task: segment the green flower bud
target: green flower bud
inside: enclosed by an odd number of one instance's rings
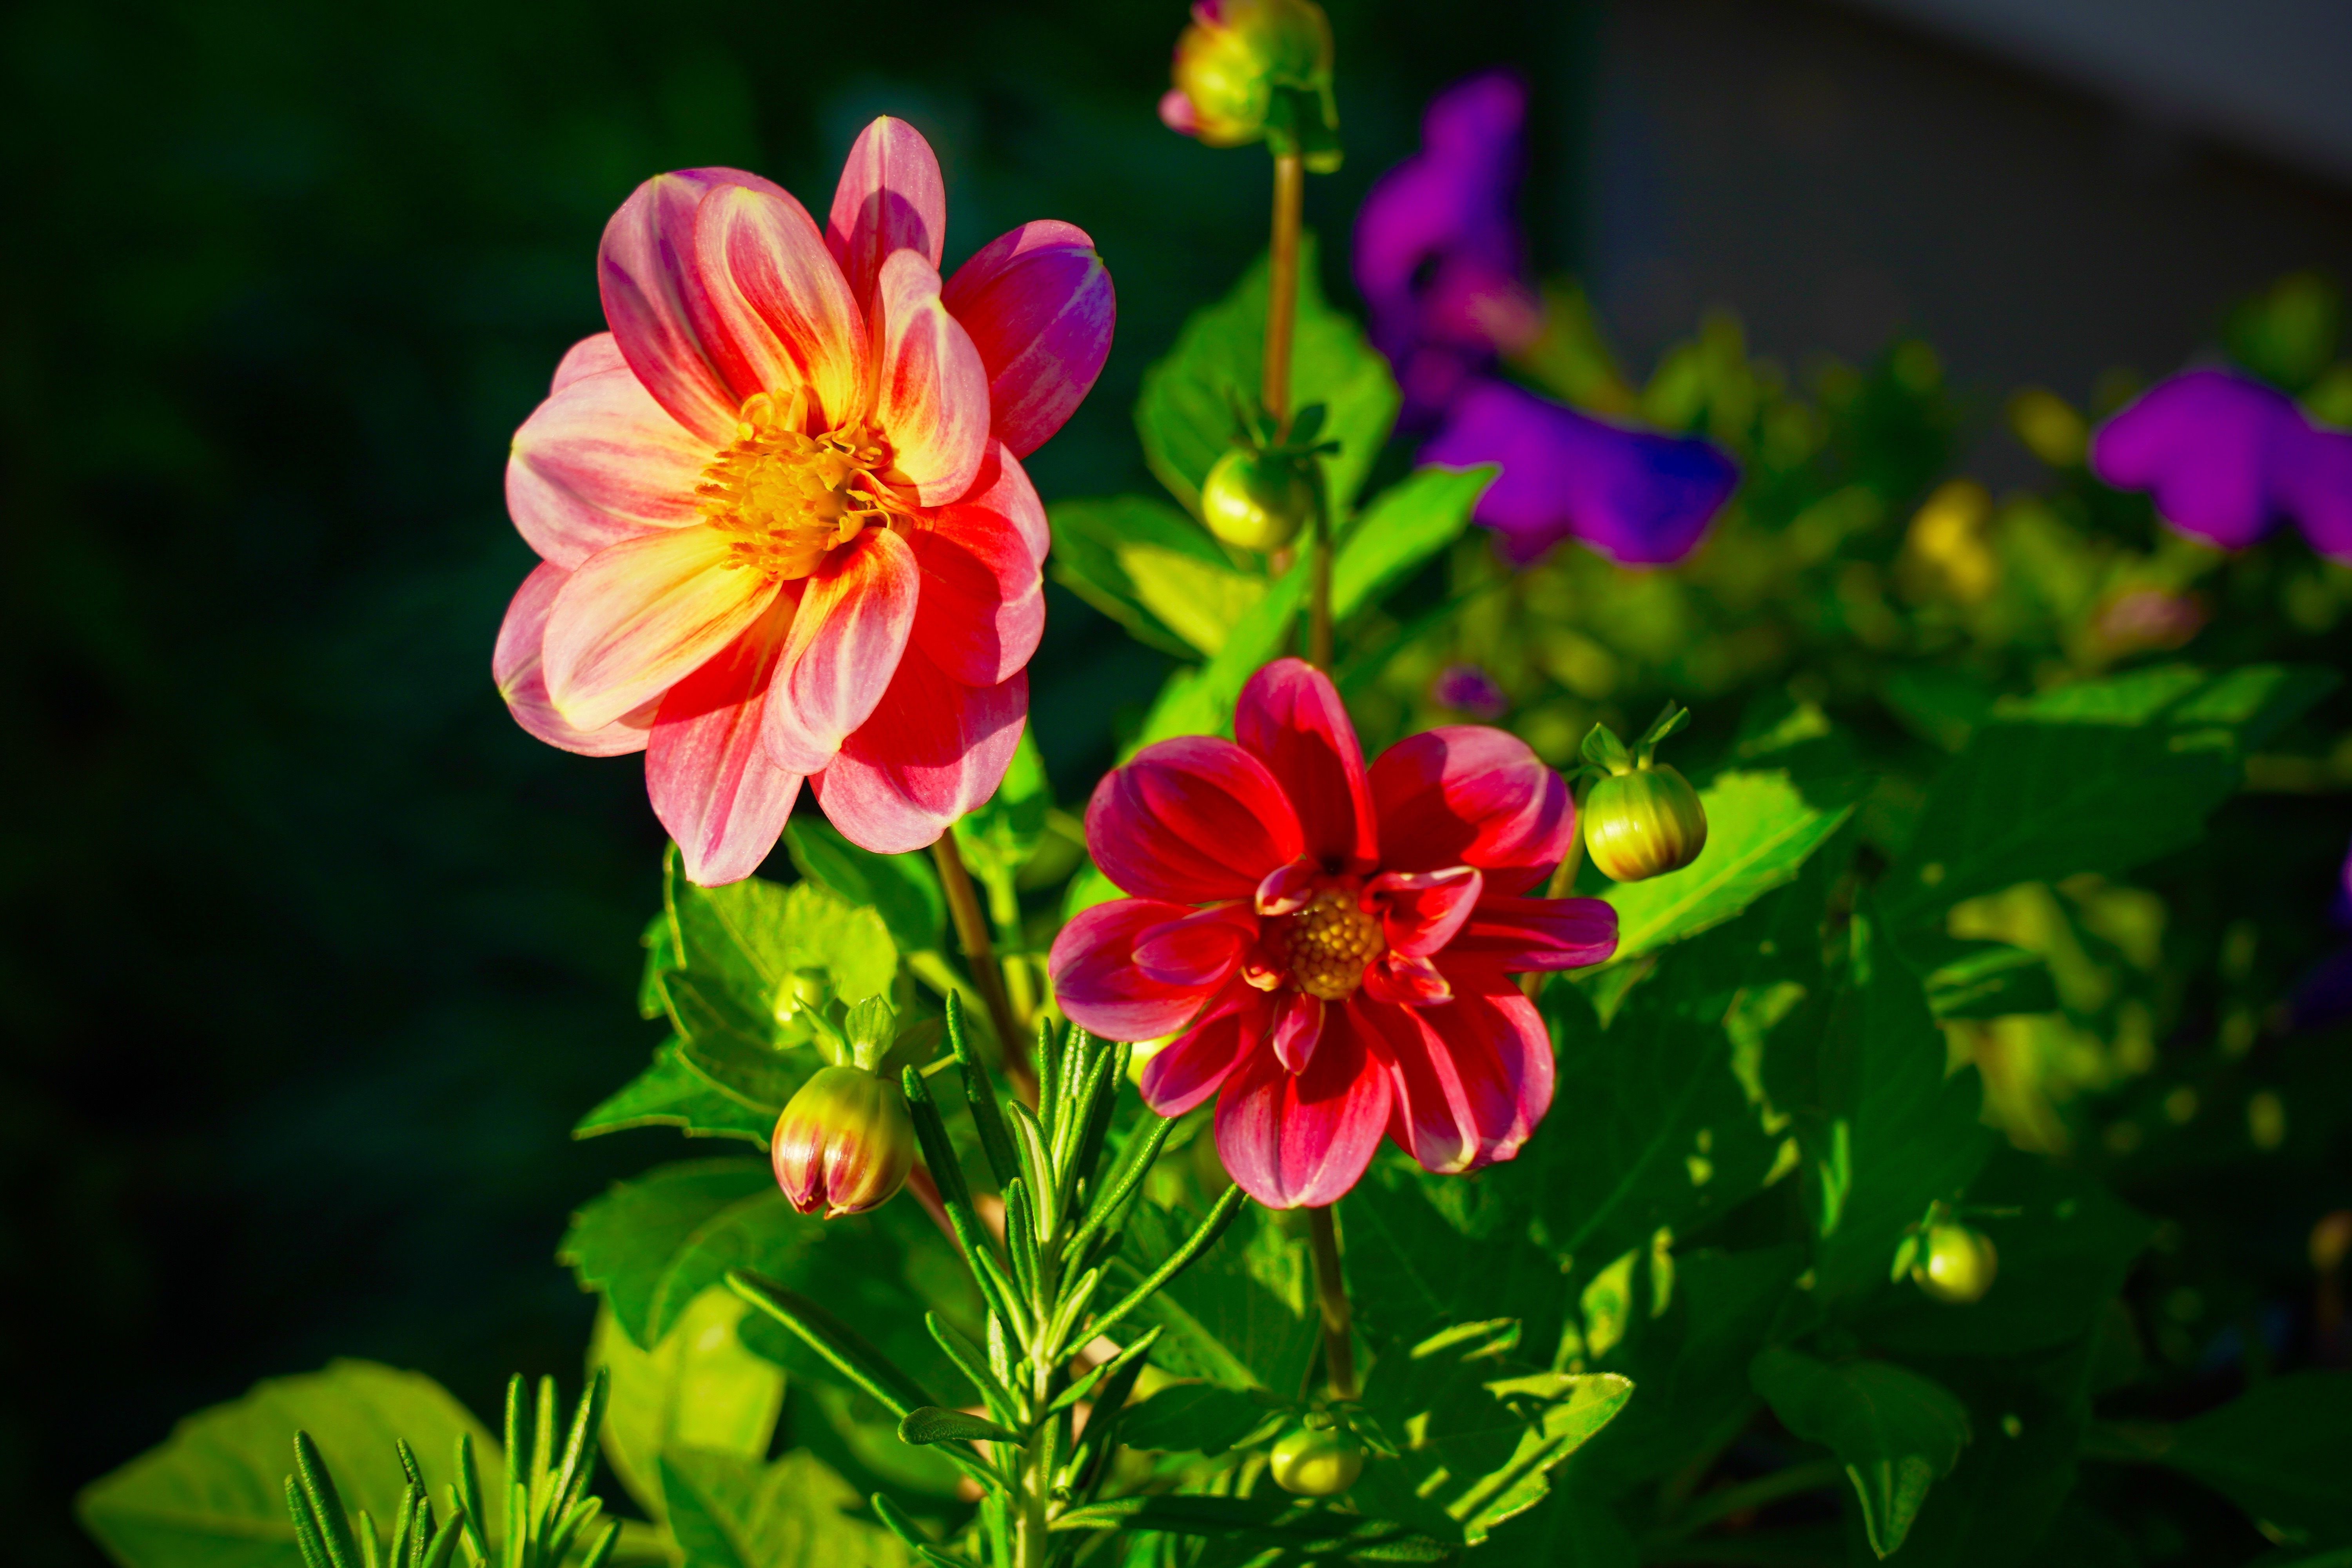
[[[1316,499],[1313,484],[1298,459],[1237,446],[1219,458],[1202,484],[1201,511],[1209,531],[1226,543],[1263,552],[1274,552],[1288,544],[1313,513]]]
[[[1317,1497],[1331,1496],[1348,1489],[1360,1475],[1365,1461],[1362,1445],[1347,1427],[1336,1426],[1321,1430],[1303,1426],[1282,1438],[1273,1449],[1271,1472],[1277,1485],[1294,1494]]]
[[[1171,128],[1213,147],[1232,147],[1275,136],[1277,151],[1302,150],[1308,167],[1321,174],[1339,167],[1338,120],[1332,89],[1334,53],[1328,19],[1312,0],[1198,0],[1176,47],[1171,88],[1160,102],[1160,117]]]
[[[896,1194],[908,1180],[917,1149],[917,1137],[904,1093],[898,1085],[861,1068],[845,1065],[821,1068],[792,1099],[778,1120],[772,1140],[772,1167],[781,1188],[798,1212],[832,1217],[872,1210]]]
[[[1993,1287],[1998,1272],[1998,1253],[1990,1238],[1961,1224],[1945,1224],[1932,1226],[1926,1235],[1923,1257],[1912,1267],[1912,1279],[1924,1292],[1942,1301],[1962,1305],[1979,1300]]]
[[[1617,882],[1634,882],[1682,868],[1696,860],[1706,842],[1707,822],[1696,792],[1675,768],[1662,763],[1601,778],[1591,785],[1582,807],[1585,847],[1595,866]]]

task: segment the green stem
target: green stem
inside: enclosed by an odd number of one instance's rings
[[[1275,422],[1277,440],[1286,435],[1289,427],[1289,397],[1305,176],[1302,156],[1295,151],[1275,156],[1272,228],[1269,258],[1269,290],[1264,351],[1261,401]]]
[[[1335,1400],[1352,1401],[1358,1394],[1352,1341],[1351,1312],[1342,1269],[1339,1239],[1332,1208],[1326,1206],[1308,1209],[1315,1277],[1322,1326],[1325,1364],[1329,1392]]]
[[[962,950],[999,1042],[1004,1069],[1029,1101],[1034,1102],[1037,1089],[1027,1058],[1025,1038],[1016,1025],[994,953],[986,915],[950,828],[934,843],[933,851],[942,887]]]

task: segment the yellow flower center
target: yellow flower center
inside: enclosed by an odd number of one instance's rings
[[[888,444],[861,420],[816,436],[805,433],[804,396],[797,392],[786,400],[763,393],[747,399],[740,411],[736,440],[714,458],[696,487],[699,508],[711,524],[739,537],[731,544],[735,565],[761,573],[772,582],[804,578],[815,571],[831,550],[854,540],[867,523],[887,523],[888,491],[882,477],[893,464]]]
[[[1353,892],[1330,887],[1317,893],[1306,906],[1288,917],[1281,937],[1294,980],[1304,993],[1326,1002],[1345,1000],[1360,985],[1366,967],[1381,954],[1385,946],[1380,919],[1360,908]]]

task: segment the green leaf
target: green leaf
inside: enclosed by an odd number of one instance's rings
[[[834,1472],[805,1452],[790,1453],[772,1465],[734,1454],[673,1447],[661,1457],[664,1489],[670,1502],[670,1523],[688,1568],[904,1568],[916,1561],[911,1551],[890,1531],[852,1515],[864,1502]]]
[[[1048,510],[1053,540],[1051,568],[1055,578],[1147,644],[1181,658],[1215,655],[1244,612],[1268,591],[1264,574],[1239,570],[1197,521],[1154,497],[1119,496],[1059,502]]]
[[[2336,678],[2324,670],[2252,665],[2211,677],[2185,666],[2148,669],[1998,704],[1934,784],[1908,849],[1880,885],[1885,915],[1896,931],[1932,924],[1955,902],[2030,880],[2055,881],[2080,872],[2116,874],[2195,842],[2208,816],[2238,789],[2245,754],[2333,689]]]
[[[657,1521],[665,1517],[659,1463],[663,1449],[677,1445],[756,1459],[765,1458],[782,1406],[785,1377],[777,1367],[744,1348],[737,1328],[749,1305],[721,1286],[705,1289],[650,1352],[631,1344],[608,1307],[600,1310],[591,1343],[591,1364],[606,1370],[611,1379],[601,1436],[604,1457],[634,1498]]]
[[[1118,1439],[1129,1447],[1147,1450],[1191,1451],[1213,1456],[1225,1452],[1267,1418],[1267,1407],[1238,1392],[1205,1383],[1181,1383],[1166,1385],[1148,1398],[1121,1413]]]
[[[1883,1559],[1900,1548],[1934,1481],[1950,1474],[1971,1434],[1967,1408],[1939,1384],[1885,1362],[1864,1361],[1832,1366],[1790,1348],[1773,1348],[1761,1352],[1749,1366],[1752,1385],[1792,1434],[1827,1446],[1845,1468],[1858,1495],[1871,1547]]]
[[[990,799],[953,825],[957,841],[973,875],[986,884],[1001,882],[1007,885],[1035,853],[1054,802],[1043,761],[1031,730],[1024,726],[1004,776]]]
[[[747,1110],[765,1112],[771,1122],[811,1074],[826,1063],[815,1051],[779,1049],[773,1018],[749,1012],[735,994],[707,975],[689,971],[664,976],[656,987],[678,1036],[679,1059],[714,1085],[740,1100]]]
[[[1619,913],[1619,943],[1612,963],[1620,964],[1728,920],[1769,890],[1789,881],[1845,821],[1853,805],[1817,784],[1810,785],[1783,769],[1718,773],[1700,793],[1708,825],[1707,842],[1696,860],[1684,869],[1631,884],[1612,884],[1604,896]]]
[[[764,1103],[720,1084],[685,1058],[683,1040],[673,1037],[656,1049],[653,1064],[628,1085],[589,1112],[572,1130],[574,1138],[586,1138],[625,1130],[653,1126],[675,1126],[689,1136],[727,1137],[763,1145],[770,1140],[777,1112]]]
[[[1906,954],[1925,975],[1930,1008],[1939,1021],[2056,1012],[2062,1005],[2047,961],[2040,954],[2000,942],[1951,937],[1929,930],[1905,940]]]
[[[2219,1490],[2260,1521],[2291,1531],[2305,1531],[2330,1545],[2352,1542],[2352,1372],[2306,1372],[2260,1381],[2231,1403],[2174,1426],[2160,1460]]]
[[[899,1421],[898,1430],[900,1440],[909,1445],[925,1446],[956,1440],[1003,1442],[1017,1441],[1019,1435],[988,1419],[934,1405],[921,1405],[908,1411]]]
[[[784,840],[793,865],[803,877],[834,893],[850,906],[871,907],[882,920],[898,951],[911,952],[941,948],[946,919],[946,902],[929,855],[921,851],[883,856],[852,844],[821,816],[802,816],[788,821]]]
[[[1549,1489],[1546,1473],[1601,1430],[1633,1394],[1629,1380],[1611,1373],[1580,1375],[1537,1370],[1511,1361],[1504,1352],[1516,1339],[1516,1324],[1465,1324],[1384,1355],[1375,1363],[1363,1393],[1364,1406],[1400,1451],[1397,1458],[1375,1458],[1354,1490],[1365,1507],[1434,1533],[1450,1532],[1466,1544],[1475,1545],[1496,1525],[1534,1506]]]
[[[1530,1343],[1548,1347],[1558,1341],[1570,1300],[1556,1251],[1529,1240],[1528,1192],[1556,1172],[1517,1169],[1539,1152],[1531,1147],[1513,1164],[1475,1183],[1430,1174],[1399,1155],[1381,1156],[1339,1206],[1347,1269],[1359,1329],[1380,1348],[1408,1346],[1451,1324],[1488,1316],[1520,1321]]]
[[[1200,491],[1209,469],[1236,438],[1235,405],[1255,406],[1260,395],[1268,266],[1262,257],[1223,300],[1194,313],[1167,356],[1145,371],[1135,420],[1150,469],[1188,510],[1198,511]],[[1323,438],[1338,441],[1340,450],[1324,461],[1333,515],[1343,517],[1389,434],[1400,400],[1386,363],[1351,319],[1329,307],[1321,294],[1316,237],[1302,236],[1291,378],[1291,407],[1327,405]]]
[[[787,887],[755,877],[718,888],[699,888],[687,881],[674,854],[668,868],[666,896],[683,969],[715,981],[745,1017],[761,1021],[762,1040],[773,1030],[779,995],[801,970],[824,973],[840,1000],[852,1003],[888,990],[897,972],[897,948],[877,911],[855,906],[824,885],[803,881]],[[784,1038],[799,1037],[788,1027]]]
[[[432,1379],[363,1361],[338,1360],[320,1373],[265,1380],[239,1399],[184,1417],[163,1445],[83,1489],[76,1508],[82,1523],[125,1568],[302,1568],[284,1490],[297,1430],[308,1431],[324,1457],[347,1505],[389,1526],[407,1485],[394,1441],[408,1441],[436,1497],[453,1480],[452,1459],[458,1436],[469,1436],[478,1454],[497,1452],[496,1439]],[[486,1488],[487,1533],[502,1536],[505,1498]]]
[[[2086,1384],[2091,1350],[2084,1343],[2064,1355],[1983,1367],[1966,1387],[1972,1430],[1981,1435],[1951,1478],[1933,1488],[1903,1547],[1906,1568],[1979,1568],[1982,1564],[2031,1560],[2075,1485],[2079,1452],[2090,1413]]]
[[[1276,1551],[1276,1563],[1314,1562],[1441,1563],[1451,1561],[1458,1548],[1389,1521],[1334,1511],[1276,1495],[1244,1498],[1189,1494],[1131,1497],[1071,1509],[1051,1526],[1055,1531],[1116,1529],[1225,1539],[1244,1549]]]
[[[1173,1376],[1202,1379],[1231,1389],[1263,1389],[1287,1396],[1297,1392],[1318,1346],[1319,1320],[1313,1303],[1311,1267],[1304,1235],[1292,1233],[1293,1221],[1250,1203],[1218,1243],[1135,1311],[1133,1320],[1165,1330],[1153,1362]],[[1122,1290],[1144,1279],[1183,1244],[1201,1221],[1194,1215],[1146,1201],[1139,1202],[1127,1223],[1113,1273]]]
[[[723,1268],[704,1277],[682,1279],[673,1265],[707,1233],[722,1228],[749,1205],[764,1211],[771,1196],[782,1202],[771,1170],[762,1163],[737,1158],[667,1164],[640,1178],[619,1184],[576,1213],[557,1253],[557,1260],[572,1267],[583,1289],[601,1291],[629,1342],[642,1349],[656,1345],[694,1299],[723,1276]]]

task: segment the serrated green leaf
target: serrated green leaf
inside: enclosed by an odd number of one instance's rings
[[[664,1489],[670,1502],[670,1523],[688,1568],[903,1568],[916,1561],[910,1550],[887,1529],[853,1516],[864,1501],[832,1471],[806,1452],[790,1453],[772,1465],[728,1453],[674,1447],[661,1456]]]
[[[1319,1320],[1312,1301],[1311,1266],[1304,1236],[1292,1234],[1285,1217],[1249,1204],[1218,1243],[1137,1310],[1132,1321],[1165,1329],[1153,1363],[1174,1376],[1200,1378],[1233,1389],[1260,1388],[1286,1394],[1296,1392],[1317,1349]],[[1200,1222],[1200,1216],[1160,1206],[1147,1200],[1138,1204],[1127,1223],[1113,1281],[1122,1292],[1141,1280],[1178,1250]]]
[[[657,987],[677,1035],[677,1057],[709,1081],[773,1121],[801,1085],[826,1061],[814,1051],[780,1049],[772,1018],[750,1013],[738,996],[707,975],[687,971],[663,976]]]
[[[1181,1383],[1167,1385],[1121,1414],[1118,1439],[1129,1447],[1147,1450],[1192,1451],[1212,1456],[1224,1452],[1267,1418],[1267,1408],[1237,1391],[1202,1383]]]
[[[747,1203],[761,1205],[775,1191],[772,1172],[762,1163],[731,1158],[668,1164],[634,1180],[619,1183],[575,1213],[557,1254],[557,1260],[572,1268],[583,1289],[601,1291],[629,1342],[644,1350],[656,1343],[688,1305],[719,1276],[696,1280],[690,1289],[680,1289],[673,1274],[673,1261],[705,1231]]]
[[[945,899],[928,853],[917,852],[883,856],[851,844],[821,816],[793,817],[785,828],[786,847],[799,874],[831,891],[850,906],[874,908],[900,952],[913,952],[941,948],[946,919]]]
[[[1263,574],[1240,570],[1193,518],[1153,497],[1118,496],[1055,503],[1048,510],[1054,548],[1050,566],[1055,578],[1149,645],[1181,658],[1215,655],[1238,620],[1268,589]]]
[[[572,1131],[576,1139],[635,1128],[670,1125],[690,1136],[723,1137],[764,1145],[771,1139],[776,1110],[721,1085],[685,1059],[682,1041],[673,1037],[657,1048],[652,1065],[629,1084],[589,1112]]]
[[[2352,1543],[2352,1372],[2312,1371],[2263,1380],[2227,1405],[2174,1426],[2160,1456],[2163,1463],[2212,1486],[2256,1518],[2277,1527],[2306,1532],[2326,1544]]]
[[[1196,511],[1206,473],[1236,438],[1235,404],[1254,407],[1260,393],[1267,288],[1267,262],[1262,257],[1223,300],[1193,313],[1168,355],[1145,372],[1135,419],[1150,468],[1187,510]],[[1325,302],[1319,284],[1318,239],[1311,232],[1302,237],[1294,333],[1291,402],[1295,409],[1320,403],[1328,407],[1322,438],[1339,442],[1339,453],[1323,460],[1334,515],[1343,517],[1388,436],[1400,399],[1387,365],[1354,321]]]
[[[785,1378],[779,1368],[744,1348],[737,1330],[748,1305],[722,1286],[707,1289],[691,1302],[659,1342],[649,1352],[632,1345],[607,1307],[600,1310],[590,1347],[591,1365],[605,1369],[611,1378],[601,1434],[603,1456],[630,1492],[656,1521],[665,1517],[659,1462],[664,1448],[677,1445],[760,1460],[767,1454],[782,1405]]]
[[[1948,1389],[1917,1373],[1885,1362],[1864,1361],[1832,1366],[1800,1352],[1780,1346],[1761,1352],[1749,1366],[1752,1385],[1792,1434],[1827,1446],[1846,1468],[1860,1502],[1871,1547],[1882,1560],[1900,1548],[1934,1481],[1950,1474],[1971,1434],[1967,1409]]]
[[[325,1458],[346,1505],[387,1522],[394,1518],[407,1484],[394,1442],[407,1440],[436,1497],[453,1480],[452,1458],[459,1434],[469,1436],[478,1453],[496,1451],[496,1439],[431,1378],[368,1362],[339,1359],[319,1373],[264,1380],[237,1400],[183,1418],[163,1444],[82,1489],[76,1509],[83,1524],[125,1568],[302,1568],[284,1490],[297,1430],[308,1432]],[[486,1494],[487,1532],[494,1539],[503,1536],[505,1498]]]
[[[821,971],[841,1000],[849,1003],[888,991],[897,972],[897,948],[877,910],[853,905],[826,887],[806,880],[787,887],[755,877],[713,889],[688,883],[673,854],[665,892],[684,970],[713,980],[763,1040],[776,1028],[778,996],[801,970]]]

